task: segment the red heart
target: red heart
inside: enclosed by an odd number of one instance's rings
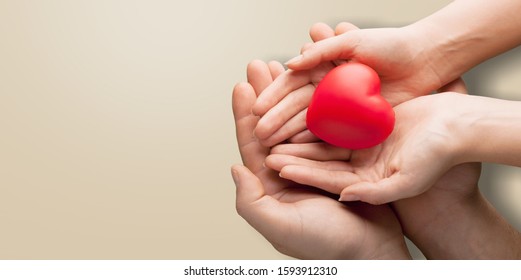
[[[372,147],[384,141],[391,133],[394,127],[395,118],[393,108],[380,94],[380,80],[377,73],[371,68],[359,63],[346,63],[335,68],[328,73],[318,85],[313,96],[307,112],[307,125],[309,130],[319,138],[331,144],[350,149],[360,149]]]

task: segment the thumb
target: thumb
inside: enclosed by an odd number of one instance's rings
[[[234,165],[231,170],[233,179],[236,186],[236,209],[239,215],[242,217],[255,228],[262,233],[263,223],[270,224],[272,220],[280,218],[281,214],[279,210],[280,204],[273,197],[266,195],[264,186],[259,178],[255,175],[246,167],[242,165]]]
[[[233,179],[236,186],[236,200],[237,206],[246,206],[258,200],[263,197],[265,193],[264,188],[259,178],[252,173],[248,168],[242,165],[234,165],[231,169]]]
[[[289,60],[286,64],[290,69],[297,70],[305,70],[310,69],[325,61],[331,61],[339,59],[350,59],[353,55],[356,39],[353,32],[348,32],[341,35],[322,40],[311,45],[304,50],[302,54]]]
[[[340,195],[340,201],[355,201],[360,200],[371,204],[378,205],[387,203],[417,195],[416,190],[411,188],[411,184],[406,183],[409,181],[407,177],[398,173],[377,182],[363,182],[357,183],[343,189]]]
[[[265,195],[264,187],[260,179],[256,176],[247,168],[241,165],[234,165],[232,168],[232,176],[237,187],[236,196],[236,208],[239,215],[271,242],[278,240],[281,236],[280,225],[288,221],[284,219],[287,215],[285,211],[282,211],[279,203],[273,197]]]

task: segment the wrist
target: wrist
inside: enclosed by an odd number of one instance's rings
[[[472,117],[464,117],[471,115],[468,113],[469,109],[466,105],[472,97],[468,95],[454,92],[446,92],[425,96],[425,105],[433,109],[428,111],[430,120],[425,127],[432,137],[437,136],[442,136],[443,142],[436,144],[440,147],[437,151],[438,160],[444,163],[449,168],[468,161],[468,143],[469,139],[468,134],[468,123],[472,121]],[[423,111],[427,112],[428,108]]]
[[[480,0],[461,0],[454,1],[435,13],[406,27],[423,39],[424,54],[430,59],[427,66],[432,68],[444,85],[452,81],[473,67],[486,60],[504,52],[521,44],[521,22],[517,14],[521,5],[519,1],[501,0],[494,1]]]
[[[419,230],[407,235],[420,249],[428,259],[516,259],[521,257],[521,250],[519,246],[521,239],[521,235],[503,219],[477,190],[473,195],[457,201],[449,206],[438,210],[431,220]]]
[[[432,199],[426,198],[419,201],[424,203],[424,207],[428,207],[429,211],[417,218],[423,221],[421,225],[405,232],[407,237],[420,249],[427,259],[455,259],[460,258],[464,255],[472,255],[469,251],[469,246],[467,237],[472,226],[471,222],[468,218],[476,214],[473,210],[476,200],[474,197],[468,197],[464,199],[458,199],[449,203],[433,204],[429,203]]]
[[[509,165],[521,166],[521,161],[519,157],[521,154],[521,146],[517,143],[521,142],[521,122],[521,102],[496,99],[492,98],[476,96],[463,96],[464,100],[456,101],[458,105],[458,117],[452,121],[453,129],[458,146],[455,150],[455,156],[457,159],[457,163],[468,162],[490,162]]]
[[[447,84],[461,76],[467,71],[477,64],[474,58],[471,50],[476,49],[475,46],[482,39],[480,34],[468,33],[467,28],[455,29],[451,32],[447,32],[444,26],[440,26],[438,18],[431,20],[428,18],[419,21],[405,27],[414,39],[417,51],[416,57],[420,58],[425,67],[432,72],[432,76],[437,78],[438,86],[435,90]]]

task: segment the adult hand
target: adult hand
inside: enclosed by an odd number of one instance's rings
[[[422,43],[426,43],[423,37],[406,28],[359,29],[350,23],[342,22],[334,30],[322,23],[315,24],[310,30],[310,35],[315,44],[307,44],[303,47],[299,62],[292,62],[287,65],[292,69],[285,72],[266,88],[255,104],[253,110],[256,115],[262,116],[255,130],[255,134],[264,146],[272,146],[286,140],[293,143],[313,142],[319,140],[306,129],[306,112],[315,88],[325,75],[335,66],[346,61],[357,61],[373,68],[378,72],[381,80],[381,95],[394,106],[402,102],[428,93],[443,86],[434,70],[430,68],[429,57],[422,56],[421,49]],[[411,41],[414,36],[416,41]]]
[[[336,30],[336,36],[319,41],[307,46],[303,53],[286,63],[290,69],[299,71],[312,69],[324,62],[338,60],[344,60],[355,61],[367,65],[375,70],[381,78],[381,88],[382,94],[392,105],[396,105],[415,97],[427,94],[443,86],[443,85],[435,70],[431,67],[433,63],[430,57],[423,53],[425,46],[432,43],[425,36],[410,28],[383,28],[369,29],[345,28],[353,25],[343,22]],[[276,105],[274,104],[261,104],[261,100],[254,105],[260,109],[264,109],[266,105]],[[322,24],[316,24],[312,30],[329,28]]]
[[[464,95],[454,93],[443,93],[434,95],[416,98],[395,107],[396,121],[395,127],[388,139],[381,144],[372,148],[342,152],[345,161],[338,162],[334,169],[328,170],[305,164],[292,164],[285,162],[284,167],[280,169],[280,175],[284,178],[301,183],[318,187],[330,192],[337,194],[342,187],[341,200],[346,201],[352,201],[359,200],[373,204],[381,204],[415,196],[424,192],[455,164],[454,158],[458,142],[454,137],[451,125],[457,117],[450,109],[448,104],[459,102],[457,98]],[[310,143],[305,150],[317,150],[324,144]],[[267,162],[286,160],[277,155],[271,155]]]
[[[257,60],[248,66],[248,83],[241,83],[236,86],[233,93],[233,108],[239,149],[245,166],[238,165],[232,166],[232,174],[237,187],[236,205],[239,214],[268,240],[280,252],[297,258],[314,259],[401,259],[410,257],[405,245],[400,225],[393,212],[387,205],[375,206],[362,203],[341,203],[324,192],[280,178],[276,172],[264,166],[264,162],[269,153],[269,149],[261,145],[252,135],[259,118],[252,114],[251,110],[256,98],[256,93],[260,92],[283,70],[280,64],[272,63],[268,66]]]
[[[481,163],[464,163],[451,168],[425,192],[417,196],[392,202],[392,206],[399,220],[405,235],[417,246],[428,259],[521,259],[521,234],[512,227],[488,202],[479,191],[478,184],[481,168]],[[327,181],[331,191],[339,194],[345,185],[337,181],[339,172],[348,167],[345,160],[350,158],[351,151],[324,143],[314,143],[312,144],[286,144],[275,146],[272,150],[273,155],[268,158],[267,165],[279,171],[288,166],[299,166],[306,167],[309,173],[295,174],[292,179],[301,182],[310,182],[310,178],[314,176],[321,176],[322,181]]]

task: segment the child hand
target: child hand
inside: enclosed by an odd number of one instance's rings
[[[338,60],[333,62],[325,62],[308,71],[287,71],[279,76],[273,83],[269,85],[259,97],[256,103],[263,103],[267,102],[273,104],[279,103],[264,114],[264,112],[255,130],[255,135],[264,146],[272,146],[285,140],[289,139],[290,142],[299,143],[313,142],[319,140],[313,134],[306,129],[306,114],[309,103],[317,85],[327,73],[343,61]],[[327,38],[335,36],[335,32],[328,26],[324,24],[315,24],[310,31],[310,35],[313,41],[318,41]],[[336,32],[346,32],[357,27],[347,23],[343,23],[338,25]],[[303,46],[302,51],[304,51],[312,44],[307,44]],[[251,112],[258,115],[258,110],[254,107]]]

